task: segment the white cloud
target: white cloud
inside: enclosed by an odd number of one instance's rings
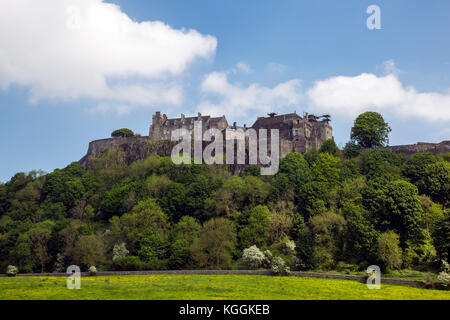
[[[415,117],[431,121],[450,121],[450,91],[446,94],[431,92],[419,92],[413,87],[404,87],[395,74],[390,74],[380,77],[373,74],[364,73],[355,77],[338,76],[316,82],[314,86],[306,93],[314,109],[334,114],[349,115],[354,116],[367,110],[380,111],[387,113],[391,113],[405,117]]]
[[[284,72],[286,68],[283,64],[277,63],[269,63],[267,66],[269,71],[275,73],[282,73]]]
[[[233,84],[229,82],[226,72],[214,72],[206,76],[201,86],[201,90],[204,96],[203,101],[199,104],[199,108],[202,112],[214,115],[220,115],[227,114],[235,117],[246,116],[251,112],[252,114],[256,113],[260,114],[272,111],[280,111],[285,108],[299,105],[302,99],[300,84],[300,79],[295,79],[281,83],[271,88],[254,83],[247,87],[237,84]]]
[[[395,64],[394,60],[390,59],[392,60],[385,61],[383,64],[383,67],[385,75],[393,74],[394,75],[398,76],[399,72],[400,74],[400,69],[397,68]]]
[[[215,53],[217,41],[214,37],[201,34],[194,30],[177,30],[159,21],[135,22],[130,18],[116,5],[97,0],[1,0],[0,5],[0,87],[6,89],[9,85],[14,84],[30,87],[30,100],[35,101],[42,99],[76,99],[82,97],[111,101],[118,105],[140,105],[151,106],[159,104],[177,105],[183,101],[182,87],[174,81],[195,59],[212,57]]]
[[[240,71],[244,72],[245,73],[250,73],[252,70],[250,66],[250,65],[245,62],[241,62],[243,61],[240,62],[236,64],[236,68]]]

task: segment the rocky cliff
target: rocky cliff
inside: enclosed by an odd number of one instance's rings
[[[113,138],[97,140],[90,142],[87,154],[78,162],[87,168],[90,159],[93,158],[98,157],[108,149],[115,149],[123,151],[125,154],[127,163],[129,164],[137,160],[142,160],[153,154],[157,154],[163,156],[170,156],[174,143],[169,141],[164,141],[152,142],[149,137],[122,137],[118,138]]]

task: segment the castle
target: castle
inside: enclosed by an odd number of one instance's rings
[[[155,153],[170,156],[172,148],[170,141],[172,130],[181,128],[190,129],[194,122],[201,119],[204,131],[210,128],[216,128],[226,134],[227,130],[241,129],[245,131],[251,128],[256,129],[279,129],[280,143],[280,157],[284,156],[291,152],[305,153],[313,147],[320,148],[324,141],[333,138],[332,129],[329,123],[330,119],[329,115],[319,116],[306,114],[302,117],[295,113],[280,115],[272,113],[265,117],[258,117],[252,127],[237,127],[236,122],[230,127],[225,116],[214,118],[207,116],[187,117],[183,115],[176,119],[168,119],[166,115],[157,112],[153,117],[153,122],[150,128],[150,136],[141,136],[110,138],[90,141],[87,153],[79,162],[87,169],[90,159],[101,156],[107,149],[114,149],[123,151],[126,157],[126,163],[130,164],[138,159],[142,160]],[[421,152],[430,152],[434,154],[450,153],[450,141],[444,141],[440,143],[420,143],[413,145],[390,146],[386,148],[398,153],[409,155]],[[234,174],[239,174],[240,166],[235,166]],[[168,143],[148,143],[154,141],[162,141]]]
[[[179,129],[193,130],[195,121],[202,121],[202,126],[203,132],[212,128],[216,128],[225,134],[227,130],[235,130],[239,129],[244,132],[249,129],[255,129],[257,133],[261,129],[278,129],[280,140],[280,154],[282,158],[289,153],[294,152],[304,153],[314,147],[319,148],[322,146],[323,142],[329,139],[333,139],[332,128],[329,124],[330,120],[330,115],[317,116],[312,114],[305,113],[303,117],[299,116],[296,112],[288,114],[278,115],[275,113],[269,113],[267,117],[258,117],[254,124],[250,127],[244,126],[239,128],[235,122],[231,127],[225,116],[219,117],[204,116],[200,113],[195,117],[186,117],[182,113],[180,118],[168,119],[166,114],[161,115],[161,112],[156,112],[152,118],[149,135],[151,141],[162,141],[171,139],[172,131]]]

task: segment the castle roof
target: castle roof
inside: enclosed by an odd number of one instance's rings
[[[206,123],[208,123],[208,122],[212,124],[218,123],[224,116],[220,117],[212,117],[208,115],[206,116],[201,116],[201,120]],[[170,119],[167,119],[163,124],[163,126],[172,126],[178,124],[182,122],[182,118],[174,118]],[[198,120],[199,116],[196,116],[192,117],[185,117],[183,123],[192,123]]]
[[[271,126],[275,126],[280,125],[285,122],[287,121],[298,120],[303,118],[297,114],[296,112],[292,113],[280,115],[271,114],[271,116],[267,117],[259,117],[256,121],[252,126],[254,128],[270,128]]]

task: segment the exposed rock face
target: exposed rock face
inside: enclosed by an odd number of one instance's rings
[[[173,143],[169,141],[152,142],[149,137],[120,137],[118,138],[113,138],[97,140],[90,142],[87,154],[78,162],[86,168],[87,168],[90,159],[98,157],[108,149],[114,149],[123,151],[125,154],[127,163],[129,164],[137,160],[143,160],[153,153],[164,156],[170,156]]]
[[[390,146],[385,148],[392,150],[393,152],[406,154],[407,155],[411,155],[417,153],[429,152],[435,154],[446,153],[450,152],[450,140],[439,143],[428,143],[420,142],[416,144],[412,145],[408,145]]]

